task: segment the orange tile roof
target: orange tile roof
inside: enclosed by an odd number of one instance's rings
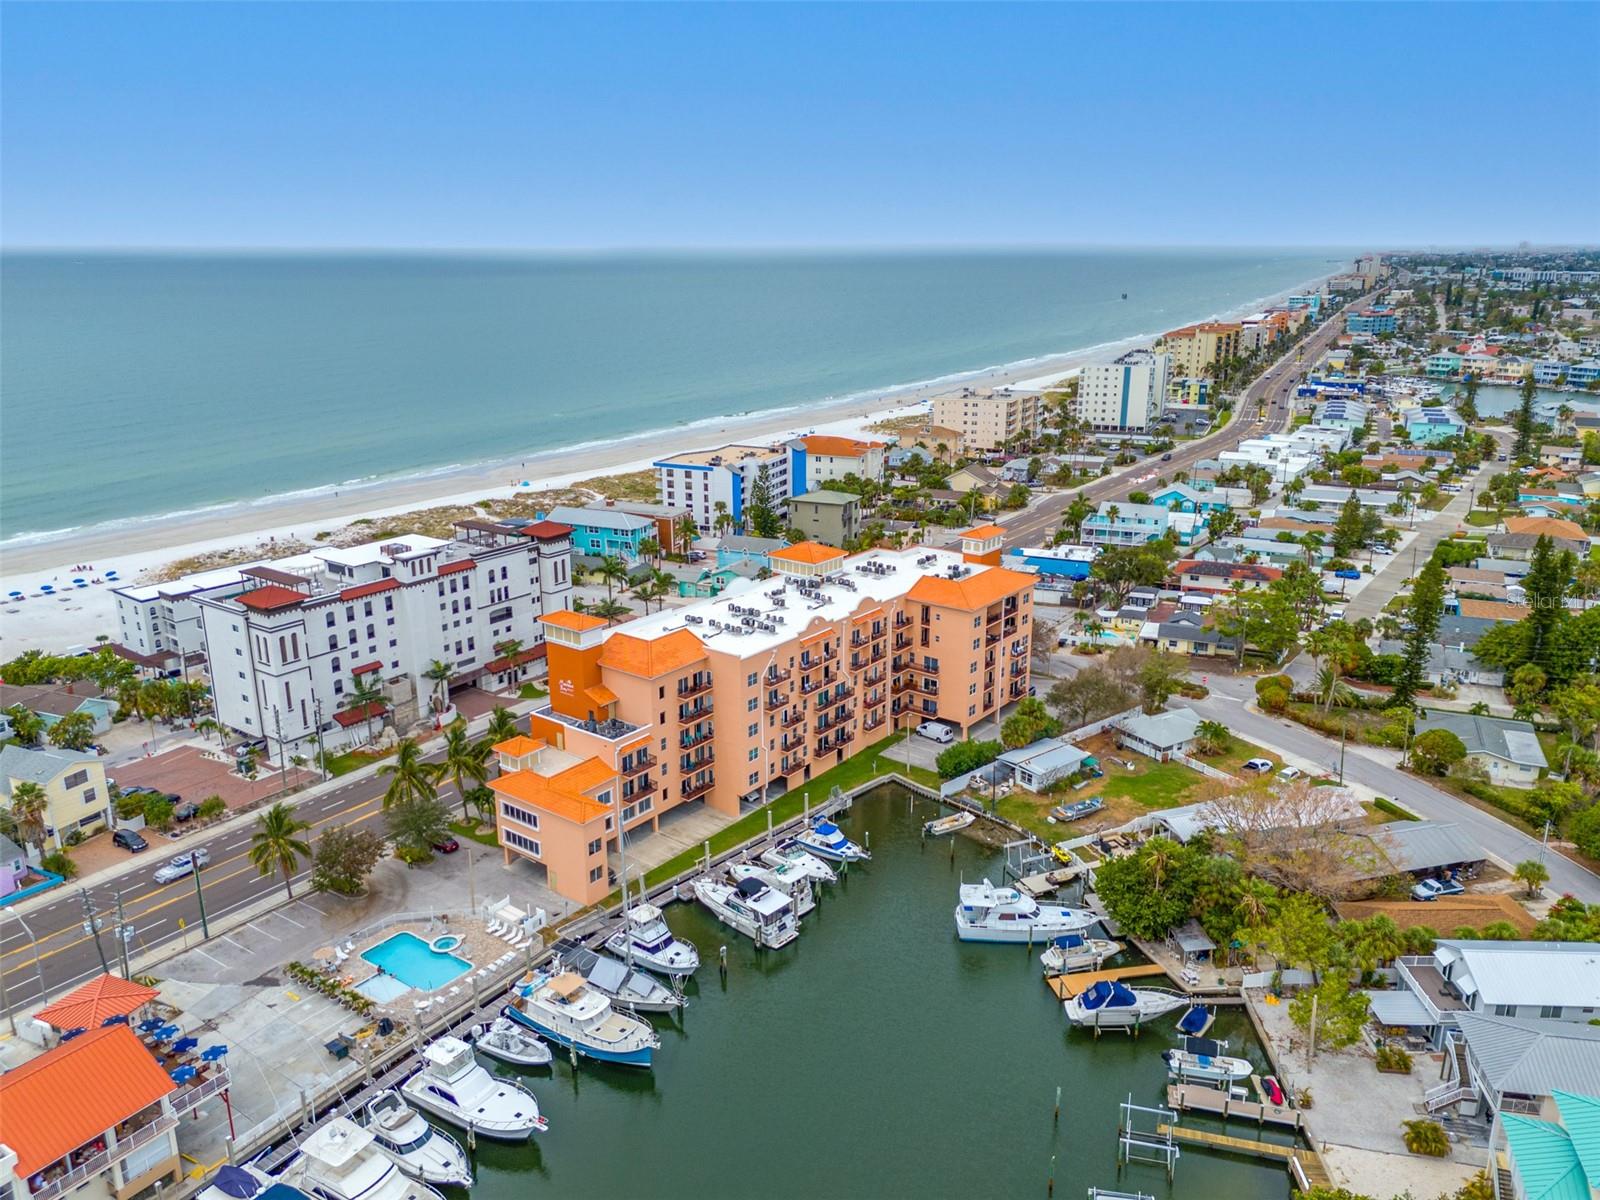
[[[601,665],[636,677],[655,678],[676,671],[707,658],[705,647],[697,635],[687,629],[678,629],[656,639],[646,639],[623,633],[614,634],[605,642],[599,661]]]
[[[873,441],[861,441],[848,437],[825,435],[812,435],[799,439],[808,453],[844,457],[862,457],[868,450],[883,447],[885,443]]]
[[[1555,538],[1578,541],[1587,541],[1587,535],[1579,524],[1564,519],[1547,517],[1507,517],[1504,521],[1506,533],[1545,535]]]
[[[544,614],[541,618],[543,623],[576,632],[584,632],[605,626],[607,622],[602,618],[590,614],[567,610],[559,610],[554,612]]]
[[[597,758],[591,757],[551,777],[552,781],[563,788],[582,793],[588,792],[605,785],[617,777],[617,770]]]
[[[1458,601],[1460,616],[1505,621],[1518,621],[1528,616],[1532,610],[1527,606],[1487,600],[1463,599]]]
[[[553,779],[531,771],[518,771],[498,776],[488,782],[492,790],[513,800],[579,825],[586,824],[612,812],[611,806],[600,804],[570,787],[555,781],[581,769],[581,765]]]
[[[1004,527],[990,523],[960,532],[959,536],[963,538],[984,540],[1002,537],[1007,533]]]
[[[38,1011],[35,1016],[59,1030],[78,1028],[98,1028],[107,1017],[128,1015],[160,995],[155,989],[111,975],[105,974],[81,986],[55,1002]]]
[[[599,706],[604,706],[616,703],[619,698],[613,691],[603,685],[598,685],[585,689],[586,696]]]
[[[16,1174],[23,1180],[177,1089],[173,1082],[129,1027],[121,1024],[92,1030],[0,1075],[0,1140],[17,1154]]]
[[[295,605],[307,599],[306,594],[289,588],[274,584],[267,584],[242,593],[236,598],[237,602],[249,608],[261,611],[268,611]]]
[[[971,611],[983,608],[1009,595],[1033,587],[1035,576],[1000,567],[993,567],[958,580],[928,576],[918,580],[907,593],[908,599],[927,604]]]
[[[770,553],[770,559],[800,563],[819,564],[844,557],[844,551],[826,544],[812,541],[802,541]]]
[[[541,739],[537,739],[524,734],[519,734],[493,745],[492,749],[495,753],[516,757],[522,757],[535,752],[547,744]]]

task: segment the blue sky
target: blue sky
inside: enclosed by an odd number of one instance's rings
[[[1581,4],[786,6],[7,3],[0,92],[5,107],[2,241],[7,245],[504,247],[1095,244],[1417,245],[1600,241],[1600,73],[1579,64],[1600,42],[1600,6]]]

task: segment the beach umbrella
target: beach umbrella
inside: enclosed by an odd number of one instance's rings
[[[190,1036],[186,1036],[173,1044],[172,1049],[173,1053],[187,1053],[197,1048],[199,1043],[197,1038]]]
[[[228,1046],[223,1043],[205,1047],[200,1056],[203,1061],[210,1062],[215,1062],[228,1054],[229,1050]]]
[[[332,962],[336,956],[335,948],[331,945],[327,945],[319,948],[312,952],[312,959],[317,962]]]
[[[78,1027],[62,1032],[60,1040],[63,1042],[68,1041],[87,1032],[86,1028],[82,1027]]]
[[[198,1073],[196,1068],[191,1065],[183,1065],[170,1072],[171,1077],[175,1083],[182,1084],[191,1081]]]
[[[13,598],[19,598],[23,597],[24,593],[20,591],[13,590],[9,592],[9,596]]]
[[[137,1026],[137,1030],[141,1033],[153,1033],[161,1028],[165,1023],[164,1019],[152,1017],[143,1021]]]
[[[85,581],[85,579],[81,577],[74,577],[72,580],[73,583],[78,584],[83,584]]]
[[[102,1027],[108,1027],[114,1025],[128,1023],[128,1016],[121,1014],[106,1017],[102,1023]]]
[[[156,1041],[167,1041],[177,1036],[181,1031],[177,1025],[166,1025],[155,1031],[155,1037]]]

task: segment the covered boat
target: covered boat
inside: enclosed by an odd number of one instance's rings
[[[829,861],[844,862],[868,861],[871,857],[870,853],[844,835],[837,824],[825,817],[817,817],[809,828],[796,836],[795,841],[808,852]]]
[[[728,876],[736,885],[746,879],[755,879],[790,897],[794,902],[797,915],[803,917],[816,907],[813,881],[792,864],[777,868],[747,863],[739,863],[729,867]]]
[[[1130,1027],[1172,1011],[1188,1002],[1186,997],[1172,989],[1152,988],[1133,988],[1120,981],[1100,980],[1078,995],[1063,1002],[1067,1017],[1073,1024],[1097,1028]]]
[[[1046,975],[1055,975],[1098,968],[1107,960],[1124,949],[1123,944],[1111,940],[1087,937],[1080,933],[1068,933],[1053,938],[1049,947],[1039,956]]]
[[[793,840],[788,840],[766,850],[759,855],[760,861],[772,867],[791,866],[798,869],[808,878],[826,884],[836,883],[838,879],[837,872],[827,862],[806,850]]]
[[[427,1183],[407,1177],[387,1154],[378,1148],[374,1134],[345,1117],[335,1116],[315,1128],[302,1142],[298,1151],[283,1168],[282,1179],[319,1200],[442,1200],[440,1193]]]
[[[1212,1083],[1230,1083],[1248,1078],[1254,1069],[1248,1061],[1241,1058],[1192,1052],[1186,1049],[1170,1049],[1163,1052],[1169,1073],[1181,1080],[1196,1080]]]
[[[563,939],[556,942],[553,949],[562,967],[580,974],[590,987],[608,998],[618,1007],[643,1012],[669,1013],[684,1007],[686,997],[644,972],[631,970],[624,962],[595,952],[572,940]]]
[[[470,1040],[477,1050],[490,1057],[516,1066],[542,1066],[553,1062],[552,1049],[529,1030],[502,1016],[489,1023],[477,1026],[471,1033]]]

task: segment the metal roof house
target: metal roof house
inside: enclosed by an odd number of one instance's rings
[[[1445,1044],[1444,1081],[1426,1094],[1424,1105],[1432,1113],[1454,1106],[1460,1113],[1491,1119],[1509,1114],[1548,1119],[1556,1118],[1555,1094],[1564,1091],[1600,1097],[1600,1028],[1555,1020],[1508,1018],[1468,1012]]]
[[[1467,758],[1483,767],[1492,783],[1503,786],[1532,787],[1548,764],[1532,725],[1528,722],[1462,713],[1425,710],[1415,725],[1416,737],[1440,728],[1455,734],[1466,748]]]
[[[1085,765],[1094,765],[1093,756],[1060,738],[1049,738],[1001,754],[997,761],[1010,768],[1013,779],[1025,788],[1037,792],[1070,775]]]
[[[1435,1045],[1442,1045],[1449,1029],[1458,1026],[1463,1015],[1475,1013],[1506,1017],[1559,1021],[1582,1025],[1600,1015],[1600,943],[1440,940],[1431,956],[1403,956],[1396,962],[1400,987],[1411,993],[1421,1005],[1416,1021],[1392,1021],[1431,1030]]]
[[[1507,1145],[1507,1165],[1514,1195],[1541,1200],[1590,1200],[1600,1193],[1600,1098],[1559,1091],[1552,1096],[1557,1113],[1555,1120],[1539,1120],[1507,1112],[1501,1122]]]
[[[1473,867],[1486,859],[1486,852],[1461,826],[1452,822],[1400,820],[1386,823],[1370,831],[1379,850],[1382,862],[1368,874],[1368,878],[1400,873],[1418,875]]]
[[[1166,761],[1178,754],[1186,754],[1192,745],[1200,722],[1198,714],[1186,707],[1152,715],[1142,714],[1124,719],[1115,726],[1118,744],[1160,761]]]

